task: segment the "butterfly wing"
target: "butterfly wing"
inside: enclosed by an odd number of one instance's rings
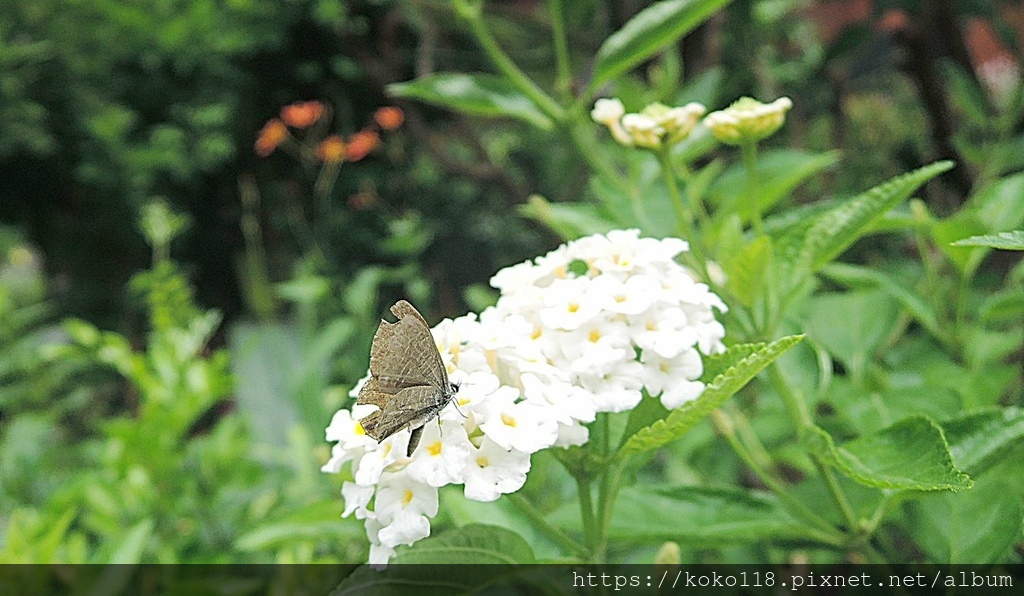
[[[374,337],[371,349],[370,368],[371,376],[360,391],[357,403],[374,405],[381,409],[360,420],[368,436],[380,441],[403,429],[417,430],[444,407],[453,395],[444,365],[426,321],[409,302],[401,300],[390,309],[399,318],[395,324],[382,320]],[[410,439],[410,454],[416,444]]]
[[[446,405],[449,398],[439,391],[429,386],[418,386],[401,389],[382,409],[363,418],[360,422],[367,435],[379,442],[397,432],[407,428],[414,429],[421,427],[441,410]]]

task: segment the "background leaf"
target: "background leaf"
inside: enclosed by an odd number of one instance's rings
[[[731,0],[664,0],[643,10],[631,19],[618,31],[607,38],[596,54],[593,77],[587,89],[594,91],[603,84],[647,60],[664,47],[686,34],[727,4]]]
[[[954,465],[941,429],[934,421],[922,416],[912,416],[904,419],[881,431],[865,435],[837,447],[830,434],[818,427],[811,427],[802,439],[807,448],[850,478],[864,485],[879,488],[932,491],[937,490],[958,491],[972,487],[971,479]]]
[[[1024,250],[1024,231],[1001,232],[996,234],[976,236],[969,237],[952,243],[953,246],[988,247],[1007,250]]]
[[[494,75],[478,74],[443,73],[423,77],[407,82],[391,84],[387,88],[388,93],[396,97],[415,99],[449,109],[483,117],[497,117],[518,119],[545,130],[551,129],[554,125],[535,105],[529,98],[519,92],[517,88],[505,79]]]

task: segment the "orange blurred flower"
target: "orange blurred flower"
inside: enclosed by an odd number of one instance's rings
[[[317,101],[308,101],[304,102],[297,102],[281,108],[281,119],[288,125],[294,128],[305,128],[310,126],[320,119],[324,111],[324,104]]]
[[[344,160],[346,155],[346,146],[342,139],[339,135],[331,135],[323,140],[316,148],[316,156],[321,162],[328,163],[338,163]]]
[[[378,146],[379,142],[379,135],[375,132],[371,130],[364,130],[353,135],[345,148],[345,154],[346,160],[353,162],[361,160]]]
[[[271,154],[289,135],[288,129],[281,120],[275,118],[268,121],[261,130],[255,144],[255,151],[259,157],[265,157]]]
[[[376,109],[373,117],[376,122],[383,130],[390,131],[394,130],[400,127],[404,121],[404,113],[399,107],[387,106]]]

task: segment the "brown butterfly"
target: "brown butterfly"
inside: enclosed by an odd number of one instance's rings
[[[428,325],[420,313],[408,301],[400,300],[389,309],[399,319],[395,324],[382,320],[373,339],[370,358],[370,377],[360,391],[356,404],[374,404],[380,409],[359,420],[367,435],[379,442],[404,429],[412,430],[406,454],[410,457],[419,442],[425,424],[440,413],[458,391],[458,385],[449,383],[447,372]]]

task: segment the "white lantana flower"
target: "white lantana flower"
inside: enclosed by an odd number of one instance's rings
[[[755,142],[770,136],[784,124],[786,112],[794,105],[787,96],[766,104],[749,97],[742,97],[725,109],[711,113],[704,120],[705,125],[716,139],[724,143],[738,145],[748,142]]]
[[[695,101],[679,107],[671,107],[658,103],[649,104],[639,113],[625,113],[625,108],[619,99],[598,99],[591,113],[592,120],[607,127],[616,141],[623,145],[655,150],[678,143],[688,137],[706,111],[704,106]]]
[[[344,514],[365,520],[372,564],[385,564],[399,545],[409,545],[430,534],[430,518],[437,514],[439,487],[462,483],[466,499],[491,501],[522,488],[530,467],[530,455],[543,449],[585,444],[589,437],[587,425],[601,412],[624,412],[638,405],[645,391],[671,409],[698,397],[705,388],[699,379],[703,369],[701,356],[723,351],[724,329],[713,312],[727,310],[721,299],[673,259],[689,247],[683,240],[640,238],[638,230],[621,230],[574,240],[541,257],[499,271],[490,282],[501,292],[497,304],[480,314],[440,322],[432,332],[451,381],[461,385],[457,395],[436,419],[426,423],[418,448],[406,458],[409,431],[400,431],[378,443],[365,435],[358,421],[377,408],[363,405],[336,413],[327,430],[327,439],[336,443],[323,472],[346,473],[350,479],[343,484]],[[364,380],[351,391],[355,398]]]

